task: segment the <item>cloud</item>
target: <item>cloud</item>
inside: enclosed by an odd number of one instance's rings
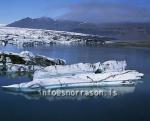
[[[61,19],[73,20],[78,21],[84,21],[96,23],[111,22],[141,22],[150,21],[150,13],[149,9],[143,7],[136,3],[136,1],[132,2],[131,2],[127,0],[122,0],[122,2],[117,2],[117,0],[111,0],[106,2],[102,0],[101,1],[101,2],[97,0],[84,0],[87,2],[75,4],[70,5],[70,11],[59,17]]]

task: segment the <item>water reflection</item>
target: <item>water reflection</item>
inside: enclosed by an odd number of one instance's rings
[[[44,99],[48,101],[65,100],[76,100],[78,101],[87,99],[92,98],[100,98],[98,97],[109,99],[115,98],[121,96],[132,93],[134,92],[137,84],[141,82],[140,81],[135,84],[135,85],[130,86],[126,86],[108,87],[96,87],[84,88],[66,89],[48,90],[46,94],[46,91],[42,91],[38,93],[30,94],[21,93],[15,92],[11,92],[7,90],[3,90],[5,93],[10,94],[17,96],[22,96],[26,99],[31,100],[39,100]],[[63,94],[61,93],[60,95],[60,92],[63,92]]]

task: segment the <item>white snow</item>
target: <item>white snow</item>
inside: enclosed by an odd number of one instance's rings
[[[34,58],[36,56],[31,52],[27,51],[23,51],[19,54],[22,56],[26,58]]]

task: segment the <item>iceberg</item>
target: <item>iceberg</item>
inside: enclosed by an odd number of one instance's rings
[[[35,55],[32,53],[28,51],[24,51],[20,53],[16,53],[4,51],[5,52],[0,52],[0,66],[1,66],[0,70],[10,72],[15,72],[20,71],[18,72],[27,71],[32,71],[30,70],[34,71],[38,69],[42,69],[40,68],[53,65],[62,65],[66,64],[66,61],[62,59],[55,59],[51,58],[41,55]]]
[[[14,91],[29,93],[35,92],[43,90],[47,90],[63,88],[71,88],[90,87],[98,87],[113,86],[128,85],[132,85],[136,84],[136,80],[138,80],[142,78],[144,74],[137,72],[139,71],[133,70],[126,70],[126,65],[127,67],[126,61],[120,61],[110,60],[112,61],[107,61],[103,63],[98,62],[93,64],[87,63],[83,64],[83,63],[74,64],[70,65],[61,65],[49,66],[43,69],[39,70],[34,73],[34,76],[33,81],[25,83],[15,84],[6,86],[2,86],[2,88],[8,89]]]
[[[64,65],[50,66],[46,67],[43,69],[35,72],[34,75],[34,79],[40,79],[44,77],[46,78],[46,77],[48,78],[61,76],[81,74],[88,73],[94,73],[98,70],[100,69],[103,72],[109,72],[113,71],[117,72],[124,71],[126,67],[127,66],[126,61],[120,61],[110,60],[112,61],[107,61],[101,64],[100,62],[92,64],[88,63],[81,63],[69,65]]]
[[[23,51],[20,53],[16,53],[4,51],[5,52],[0,52],[0,62],[6,61],[4,62],[6,63],[19,64],[23,64],[34,63],[36,65],[42,65],[46,66],[55,65],[62,65],[66,64],[66,61],[62,59],[55,59],[51,58],[41,55],[35,55],[32,53],[28,51]]]

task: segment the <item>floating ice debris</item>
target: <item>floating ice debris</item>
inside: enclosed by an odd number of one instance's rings
[[[135,70],[125,70],[126,65],[126,61],[107,61],[103,63],[88,64],[90,63],[83,64],[83,63],[68,65],[61,66],[61,65],[54,66],[50,66],[36,72],[35,72],[34,76],[33,81],[25,83],[11,85],[7,86],[3,86],[3,88],[6,88],[13,91],[18,91],[27,93],[28,92],[34,92],[44,90],[62,88],[69,88],[98,86],[112,86],[129,85],[133,85],[135,84],[135,80],[141,79],[141,77],[145,74],[140,73]],[[98,69],[102,70],[101,73],[96,73],[94,72]]]

